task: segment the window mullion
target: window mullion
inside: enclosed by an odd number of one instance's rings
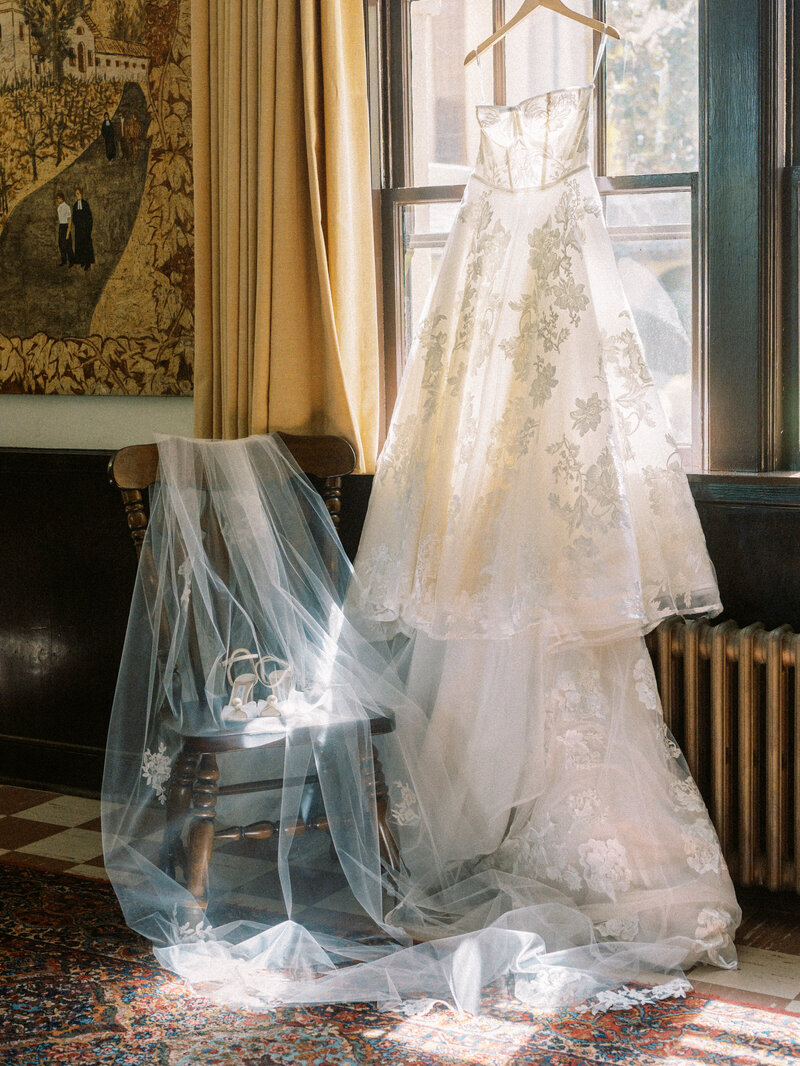
[[[785,356],[782,376],[785,401],[783,416],[783,463],[788,469],[800,469],[800,166],[793,166],[787,170],[786,193],[788,200],[786,211],[788,223],[788,235],[787,248],[788,268],[784,281],[784,318],[783,349]]]
[[[606,69],[606,60],[604,56],[599,68],[595,82],[594,135],[595,167],[595,174],[598,176],[607,174],[607,161],[606,90],[607,86]],[[606,22],[606,0],[593,0],[593,17],[601,21]],[[594,54],[596,59],[596,50],[600,45],[600,39],[594,33]]]

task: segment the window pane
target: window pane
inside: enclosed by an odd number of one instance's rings
[[[539,9],[513,29],[505,38],[506,58],[507,102],[513,104],[549,89],[587,84],[591,80],[593,34],[583,26],[545,9]],[[569,6],[576,12],[592,15],[592,0],[570,0]],[[514,13],[518,5],[506,4],[506,17]]]
[[[684,172],[698,170],[698,112],[699,90],[698,59],[698,0],[607,0],[607,19],[622,33],[623,41],[609,41],[607,63],[607,173],[611,175]]]
[[[401,305],[403,309],[402,340],[401,348],[403,367],[407,360],[415,332],[422,317],[426,301],[438,270],[447,236],[455,221],[459,204],[451,202],[411,205],[402,207],[403,260]]]
[[[416,186],[461,184],[465,181],[477,153],[478,129],[473,109],[482,99],[477,64],[463,68],[464,55],[492,33],[492,0],[410,0],[411,68],[412,182]],[[492,57],[488,55],[482,58],[482,68],[487,94],[492,95]]]
[[[691,191],[611,194],[605,197],[606,216],[623,285],[643,342],[647,362],[655,381],[674,436],[683,448],[692,444],[692,344],[693,326],[691,212]]]

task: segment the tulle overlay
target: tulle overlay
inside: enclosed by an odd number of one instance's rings
[[[666,614],[719,610],[716,584],[694,508],[625,304],[586,158],[585,130],[590,88],[548,94],[513,108],[479,108],[483,142],[406,377],[376,480],[354,576],[323,506],[277,438],[211,443],[168,438],[159,442],[161,474],[139,571],[110,730],[104,793],[105,862],[130,925],[152,939],[161,962],[223,1001],[261,1008],[287,1003],[367,1000],[412,1011],[435,999],[473,1012],[490,986],[540,1006],[588,1002],[597,1010],[680,993],[682,971],[698,960],[733,967],[738,907],[713,828],[679,750],[665,727],[643,634]],[[219,797],[217,825],[245,825],[267,818],[285,827],[324,808],[332,839],[279,832],[279,844],[219,843],[212,852],[205,911],[186,889],[180,846],[164,846],[169,778],[187,734],[272,729],[282,744],[218,758],[222,781],[284,776],[293,782],[281,792]],[[381,861],[371,775],[371,738],[382,762],[400,864]],[[325,865],[342,889],[326,910],[300,898]],[[236,670],[251,670],[234,699]],[[234,650],[251,657],[231,666]]]

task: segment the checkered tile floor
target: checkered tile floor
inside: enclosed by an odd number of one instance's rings
[[[741,893],[744,919],[738,935],[739,970],[726,972],[712,967],[698,967],[689,975],[698,992],[746,1002],[800,1013],[800,896],[788,893],[778,895],[747,889]],[[0,861],[108,880],[103,865],[99,801],[90,799],[10,786],[0,786]],[[315,849],[309,869],[293,880],[294,916],[349,928],[362,927],[367,919],[347,889],[340,868],[328,855],[327,838],[321,835],[308,843]],[[214,852],[216,875],[235,891],[238,902],[280,912],[283,908],[276,867],[265,857],[263,845],[225,845]],[[154,825],[153,846],[161,836]]]
[[[100,804],[97,800],[0,784],[0,861],[105,880],[109,880],[103,866]],[[304,854],[303,869],[297,869],[293,878],[293,917],[317,918],[338,928],[362,928],[368,920],[346,886],[346,880],[337,862],[329,856],[329,837],[319,834],[296,842]],[[284,911],[281,889],[273,849],[261,842],[246,842],[242,844],[223,844],[214,849],[212,875],[218,887],[230,890],[234,902],[279,914]],[[152,832],[148,838],[155,860],[161,841],[163,816],[154,811]]]
[[[32,866],[52,871],[63,871],[99,879],[107,879],[103,864],[99,801],[57,793],[0,785],[0,860],[14,864]]]

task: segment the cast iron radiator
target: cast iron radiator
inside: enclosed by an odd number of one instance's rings
[[[760,622],[741,628],[734,622],[710,623],[670,618],[646,638],[654,663],[666,721],[681,747],[708,806],[735,884],[800,891],[800,636],[787,625],[767,632]]]

